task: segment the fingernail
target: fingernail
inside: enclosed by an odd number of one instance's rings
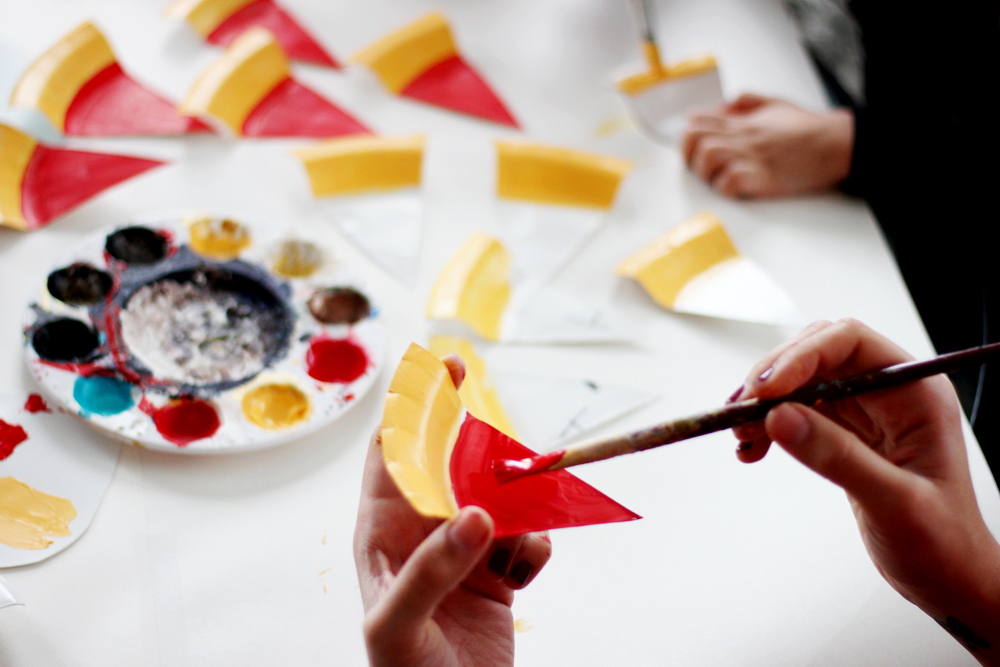
[[[757,380],[760,382],[764,382],[768,380],[772,376],[774,371],[774,366],[769,367],[758,376]]]
[[[728,404],[735,402],[738,397],[742,394],[745,386],[741,384],[737,390],[726,400],[727,405]]]
[[[738,446],[738,452],[746,452],[753,448],[753,441],[746,441],[744,442],[740,442]]]
[[[488,569],[501,578],[505,576],[513,553],[508,548],[498,548],[492,554],[488,562]]]
[[[551,546],[552,544],[551,540],[548,535],[542,535],[541,538],[545,543]]]
[[[484,546],[490,537],[490,527],[484,516],[485,511],[477,508],[466,507],[462,509],[447,530],[447,535],[450,542],[459,549],[466,551],[474,551]]]
[[[509,577],[515,581],[521,586],[525,585],[533,570],[533,565],[528,560],[521,560],[510,569]]]

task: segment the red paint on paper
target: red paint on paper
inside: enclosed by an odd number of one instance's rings
[[[273,0],[255,0],[232,14],[208,35],[207,40],[211,43],[223,46],[227,46],[251,27],[262,27],[270,31],[290,58],[300,61],[335,68],[341,67],[330,54],[291,16]]]
[[[517,128],[519,124],[481,76],[459,56],[455,55],[432,66],[410,82],[399,94],[483,119]]]
[[[505,483],[524,476],[547,470],[551,465],[561,460],[566,450],[560,449],[547,454],[534,456],[529,458],[518,460],[503,459],[494,461],[494,469],[500,482]]]
[[[158,432],[168,441],[182,447],[194,441],[210,437],[215,434],[220,426],[220,419],[214,407],[208,402],[192,399],[181,399],[152,410],[152,417]],[[145,412],[151,408],[150,404],[144,398],[139,407]]]
[[[12,454],[16,446],[28,439],[27,433],[21,426],[10,424],[0,418],[0,460],[6,459]]]
[[[24,410],[30,413],[51,412],[49,408],[41,395],[36,393],[34,393],[29,395],[26,402],[23,407]]]
[[[80,89],[67,111],[65,122],[66,135],[79,136],[113,136],[176,135],[212,131],[209,127],[196,118],[179,115],[175,105],[142,86],[123,71],[118,63],[114,63],[97,74]]]
[[[347,383],[352,382],[362,376],[368,367],[368,358],[364,349],[349,339],[334,339],[322,337],[313,340],[306,355],[307,375],[322,382],[333,383]]]
[[[357,120],[318,94],[289,77],[277,86],[257,105],[244,122],[243,135],[249,137],[305,137],[322,138],[356,134],[373,134]]]
[[[119,183],[165,163],[161,161],[120,155],[51,148],[38,144],[23,175],[21,189],[22,213],[30,228],[38,228],[79,205],[101,192]]]
[[[454,493],[458,506],[476,505],[486,510],[495,519],[495,537],[500,537],[557,528],[633,520],[640,517],[565,470],[538,473],[503,484],[498,480],[493,467],[496,460],[511,459],[516,460],[532,457],[537,454],[469,413],[462,426],[450,462],[450,474]]]

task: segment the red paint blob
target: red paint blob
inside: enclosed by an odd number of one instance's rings
[[[335,60],[286,12],[272,0],[255,0],[232,14],[215,29],[206,39],[211,43],[226,47],[248,29],[255,26],[264,27],[270,31],[291,59],[335,68],[339,67]]]
[[[168,441],[183,447],[194,441],[210,437],[215,434],[220,425],[220,419],[214,407],[205,401],[186,399],[181,399],[154,410],[152,416],[155,425],[159,433]],[[143,399],[148,410],[149,404]],[[141,403],[139,409],[144,409]]]
[[[469,413],[462,426],[450,462],[450,477],[458,506],[476,505],[486,510],[494,518],[496,538],[556,528],[634,520],[640,517],[565,470],[546,472],[523,477],[503,484],[499,482],[493,466],[498,459],[526,459],[537,454]]]
[[[24,429],[20,426],[10,424],[0,419],[0,460],[6,459],[12,454],[16,446],[27,440],[28,436]]]
[[[359,134],[371,134],[371,131],[354,118],[318,94],[289,77],[268,93],[246,118],[242,130],[245,137],[309,137],[320,138]]]
[[[309,376],[322,382],[333,383],[347,383],[352,382],[362,376],[368,367],[368,359],[364,349],[347,339],[339,339],[320,338],[312,341],[306,356],[307,371]]]
[[[30,394],[23,408],[26,411],[30,413],[49,412],[51,411],[40,394]]]
[[[536,473],[547,469],[562,458],[566,450],[562,449],[542,455],[520,460],[511,460],[507,459],[494,461],[494,466],[498,479],[502,484],[524,476]]]
[[[432,66],[414,79],[399,94],[486,120],[518,128],[518,123],[489,86],[475,70],[456,55]]]

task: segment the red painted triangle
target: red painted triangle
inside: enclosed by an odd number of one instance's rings
[[[264,27],[272,33],[290,58],[304,62],[336,68],[341,67],[332,56],[285,11],[272,0],[255,0],[231,15],[217,27],[206,39],[211,43],[226,47],[251,27]]]
[[[634,520],[640,517],[565,470],[542,473],[523,477],[501,485],[492,467],[496,459],[523,459],[537,454],[469,413],[461,428],[450,462],[450,477],[458,506],[476,505],[488,511],[495,521],[495,536],[500,537],[557,528]]]
[[[108,188],[155,167],[165,164],[161,161],[118,155],[60,149],[39,145],[35,150],[24,173],[21,187],[22,213],[30,228],[40,227]]]
[[[176,135],[211,131],[209,127],[196,118],[179,115],[175,105],[145,88],[123,71],[118,63],[114,63],[100,72],[81,88],[70,105],[65,118],[65,134],[73,136],[113,136]]]
[[[373,134],[370,130],[354,118],[316,93],[289,77],[273,89],[248,116],[243,125],[243,135],[249,137],[308,137],[321,138],[355,134]]]
[[[409,83],[399,94],[432,104],[494,122],[518,128],[518,123],[488,85],[475,70],[456,55],[435,64]]]

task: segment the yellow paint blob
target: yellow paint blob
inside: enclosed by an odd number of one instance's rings
[[[324,260],[322,251],[315,245],[306,241],[294,240],[288,240],[281,243],[276,253],[272,266],[273,270],[280,275],[291,278],[303,278],[314,274],[322,265]]]
[[[235,221],[228,219],[200,218],[190,226],[190,240],[192,249],[205,256],[220,260],[229,260],[238,257],[241,251],[251,244],[251,236],[247,227]]]
[[[715,265],[726,260],[740,256],[720,221],[709,213],[701,213],[676,226],[624,260],[616,269],[616,274],[638,280],[657,303],[666,308],[672,308],[679,293],[690,280]]]
[[[612,207],[621,180],[631,169],[631,163],[620,159],[549,146],[517,141],[497,141],[496,145],[498,160],[497,195],[502,198],[548,204],[605,209]]]
[[[391,92],[398,94],[413,80],[432,66],[456,54],[457,50],[447,21],[441,13],[432,13],[415,22],[384,37],[355,55],[351,60],[369,66]]]
[[[441,358],[448,354],[457,354],[464,360],[466,367],[466,376],[459,393],[462,403],[471,414],[516,440],[518,439],[516,431],[501,403],[495,386],[484,361],[476,352],[471,343],[467,340],[446,336],[436,336],[431,338],[428,350],[436,357]]]
[[[11,106],[37,109],[44,113],[57,129],[64,130],[66,113],[80,89],[97,74],[115,62],[116,58],[107,40],[91,22],[85,22],[66,35],[29,67],[16,86],[10,100]]]
[[[268,384],[254,388],[243,397],[242,406],[244,414],[249,421],[262,428],[270,430],[280,430],[289,428],[306,420],[310,414],[311,406],[309,399],[300,389],[290,384]]]
[[[0,543],[15,548],[35,550],[45,549],[53,543],[49,537],[61,537],[70,536],[69,524],[78,515],[71,501],[43,493],[11,476],[0,478]]]
[[[20,230],[28,230],[28,225],[23,215],[21,193],[24,173],[38,144],[29,136],[9,126],[0,123],[0,196],[0,224]]]
[[[362,193],[374,191],[386,191],[415,186],[421,184],[421,173],[425,139],[421,136],[390,138],[365,136],[335,139],[292,152],[303,162],[309,178],[314,196],[319,197]]]
[[[651,68],[646,71],[627,77],[616,84],[621,92],[633,96],[641,94],[653,86],[673,80],[700,75],[717,69],[717,64],[715,58],[709,55],[689,59],[667,66],[662,66],[658,69]]]
[[[411,344],[400,363],[391,382],[385,405],[381,435],[384,462],[387,470],[402,493],[416,510],[423,515],[444,518],[451,516],[458,509],[450,484],[449,463],[463,418],[461,401],[447,368],[438,358],[416,344]]]
[[[164,11],[164,17],[187,21],[198,33],[205,37],[209,36],[216,28],[233,14],[256,0],[177,0]]]
[[[224,56],[206,69],[195,82],[179,109],[180,114],[216,119],[224,123],[235,135],[241,135],[245,120],[263,99],[279,84],[290,76],[289,61],[283,50],[270,32],[262,28],[250,28],[228,47]]]
[[[500,339],[502,317],[510,297],[510,288],[507,277],[510,265],[510,256],[499,241],[483,233],[477,233],[470,237],[444,268],[432,289],[426,312],[429,319],[455,319],[463,321],[479,334],[492,342]]]

